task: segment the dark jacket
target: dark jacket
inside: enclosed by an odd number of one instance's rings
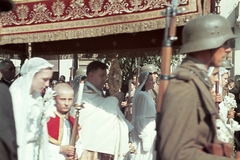
[[[0,82],[1,82],[8,86],[8,89],[12,83],[7,82],[7,81],[2,78],[1,77]]]
[[[11,96],[9,91],[6,85],[2,83],[0,83],[0,160],[17,160],[17,151],[16,136],[15,123],[13,114],[13,110]]]

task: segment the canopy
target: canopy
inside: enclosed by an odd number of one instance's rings
[[[15,0],[16,5],[14,11],[1,14],[0,22],[4,25],[0,35],[1,37],[0,45],[9,44],[1,47],[3,49],[17,52],[21,52],[20,48],[26,53],[26,43],[32,43],[33,51],[38,52],[41,54],[51,51],[51,54],[58,54],[58,52],[71,53],[80,51],[90,50],[94,46],[94,52],[100,50],[98,49],[105,50],[110,46],[122,46],[122,49],[128,49],[125,45],[121,45],[121,43],[125,44],[127,39],[121,38],[123,40],[113,41],[111,45],[100,39],[101,37],[112,36],[112,37],[120,35],[129,37],[139,32],[148,32],[144,34],[162,33],[161,29],[165,27],[165,16],[162,14],[165,10],[167,6],[171,5],[171,0],[27,0],[23,1],[19,0]],[[188,20],[201,15],[210,11],[210,0],[179,0],[179,8],[185,8],[185,12],[177,17],[177,26],[183,26]],[[135,48],[143,48],[147,47],[152,48],[157,46],[146,45],[149,43],[149,39],[142,38],[130,42],[138,44]],[[100,37],[97,43],[95,40],[92,45],[86,38],[94,38]],[[71,49],[67,51],[63,49],[65,44],[70,44]],[[152,45],[156,39],[153,36],[152,41]],[[162,34],[157,37],[162,39]],[[77,41],[81,39],[85,39],[79,42]],[[142,43],[138,43],[141,39]],[[85,45],[82,43],[87,42]],[[12,44],[18,44],[17,46]],[[87,45],[88,47],[83,47]]]

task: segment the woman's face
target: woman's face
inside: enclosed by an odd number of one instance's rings
[[[147,80],[145,84],[145,90],[147,91],[154,88],[154,84],[155,82],[153,80],[153,76],[151,75],[149,75]]]
[[[41,70],[37,73],[35,75],[33,79],[31,89],[31,94],[34,91],[40,93],[47,87],[49,86],[50,80],[52,77],[53,72],[52,69],[48,68],[49,69],[43,69]]]
[[[210,77],[211,82],[213,85],[217,82],[219,81],[219,68],[217,68],[215,67],[213,71],[211,76]]]
[[[226,73],[222,75],[222,87],[226,86],[226,85],[228,82],[228,75],[229,77],[228,73]]]

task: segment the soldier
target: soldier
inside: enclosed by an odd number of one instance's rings
[[[201,16],[190,21],[184,26],[182,34],[183,40],[183,45],[180,51],[181,54],[187,54],[181,65],[173,74],[175,78],[171,79],[168,87],[163,98],[162,109],[160,113],[158,135],[157,149],[158,154],[162,160],[210,160],[214,159],[219,160],[228,160],[232,159],[221,155],[216,155],[209,149],[215,145],[219,147],[219,154],[223,152],[219,141],[216,135],[216,128],[215,123],[218,113],[210,93],[210,89],[212,85],[207,75],[207,69],[211,66],[220,67],[227,54],[232,51],[229,44],[229,40],[236,37],[232,32],[230,24],[223,16],[210,14],[209,15]]]
[[[7,86],[2,82],[0,84],[0,159],[3,160],[17,160],[17,152],[16,135],[16,131],[13,113],[12,101],[10,93]],[[0,0],[0,12],[4,12],[12,10],[14,5],[12,1],[10,0]]]
[[[154,88],[150,90],[149,91],[149,92],[151,95],[155,103],[155,105],[157,104],[157,100],[158,94],[159,84],[157,80],[158,80],[158,77],[159,71],[155,65],[151,64],[148,64],[146,65],[141,68],[141,72],[151,72],[153,77],[153,80],[155,84],[154,83]]]

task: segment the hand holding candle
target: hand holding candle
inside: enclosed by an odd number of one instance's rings
[[[77,102],[75,103],[80,105],[81,104],[83,91],[84,85],[84,81],[82,81],[79,86],[78,95]]]

